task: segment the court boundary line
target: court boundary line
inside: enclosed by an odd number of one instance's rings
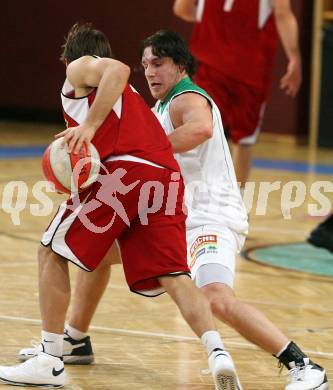
[[[116,334],[123,335],[132,336],[147,337],[151,338],[152,337],[162,339],[167,339],[180,342],[199,342],[199,338],[195,337],[187,336],[182,336],[168,333],[152,332],[133,330],[99,326],[94,325],[89,328],[94,331],[99,331]],[[251,350],[255,350],[259,351],[264,352],[263,350],[252,344],[242,342],[226,341],[225,344],[230,348],[235,348]],[[12,321],[29,323],[39,325],[41,324],[41,320],[31,318],[23,317],[0,315],[0,319],[5,320]],[[333,353],[317,351],[309,350],[304,350],[305,353],[314,356],[333,360]]]

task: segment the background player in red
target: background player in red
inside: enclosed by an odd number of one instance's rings
[[[279,37],[288,58],[288,65],[285,75],[281,78],[280,86],[289,96],[294,97],[299,89],[302,77],[300,52],[298,42],[298,28],[296,19],[291,9],[290,0],[175,0],[174,7],[175,14],[186,21],[195,22],[190,45],[192,52],[199,62],[199,68],[194,80],[197,84],[208,92],[220,109],[224,126],[230,133],[233,145],[232,151],[237,180],[243,188],[249,176],[251,166],[252,146],[255,142],[260,130],[267,99],[271,84],[273,65]]]
[[[154,296],[167,291],[178,306],[183,316],[206,347],[209,355],[209,364],[215,381],[222,387],[226,367],[222,341],[214,325],[208,302],[190,279],[186,258],[185,217],[182,209],[184,188],[177,164],[173,156],[171,145],[157,119],[138,93],[128,84],[129,68],[124,64],[110,58],[110,46],[104,34],[88,25],[74,25],[69,33],[64,47],[63,58],[67,66],[66,79],[62,92],[62,100],[65,117],[71,127],[59,134],[69,146],[69,151],[78,152],[82,144],[92,142],[98,150],[106,172],[101,171],[100,180],[89,189],[63,203],[44,234],[38,255],[39,261],[39,292],[42,323],[42,350],[33,358],[15,367],[0,367],[0,380],[15,386],[61,387],[65,385],[64,363],[62,359],[64,322],[70,299],[69,261],[88,271],[94,270],[103,259],[114,241],[118,240],[127,283],[132,291],[148,296]],[[148,217],[148,224],[140,222],[140,196],[145,185],[158,182],[165,195],[160,195],[161,207]],[[178,176],[179,190],[175,195],[174,213],[166,212],[169,183],[174,175]],[[113,177],[121,178],[121,185],[114,201],[120,202],[126,212],[130,226],[121,217],[116,207],[111,207],[117,181]],[[147,201],[154,203],[154,196],[148,196]],[[147,195],[152,195],[151,186]],[[115,218],[108,228],[103,229]],[[98,197],[104,193],[104,198]]]

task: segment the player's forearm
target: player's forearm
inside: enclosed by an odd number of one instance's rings
[[[275,16],[277,29],[285,52],[289,60],[296,60],[301,61],[300,51],[299,46],[299,40],[298,25],[295,17],[291,9],[287,9],[289,10],[284,10],[275,12]]]
[[[196,20],[197,6],[197,0],[175,0],[173,8],[175,15],[184,20],[190,22],[195,22]]]
[[[123,92],[128,81],[130,70],[125,64],[117,63],[109,66],[105,69],[99,83],[95,99],[84,122],[87,126],[95,128],[97,130],[102,124]]]
[[[189,151],[193,149],[204,142],[212,136],[212,127],[196,123],[189,123],[179,127],[172,133],[167,137],[172,145],[174,153],[181,153]]]

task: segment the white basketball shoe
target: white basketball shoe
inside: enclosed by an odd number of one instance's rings
[[[328,390],[329,386],[326,374],[325,369],[309,360],[308,358],[304,358],[304,365],[295,364],[295,362],[289,363],[290,369],[288,373],[288,383],[285,390]]]
[[[64,364],[61,358],[55,357],[42,352],[36,356],[21,364],[14,366],[0,366],[0,381],[9,384],[18,386],[48,387],[53,388],[60,388],[64,386],[66,381],[66,376],[64,370]]]
[[[241,384],[240,384],[233,361],[229,353],[221,349],[217,348],[218,349],[213,350],[209,357],[208,361],[210,370],[213,376],[215,385],[215,390],[242,390]]]
[[[64,334],[63,347],[63,360],[65,364],[76,364],[80,365],[91,364],[94,362],[94,354],[92,348],[90,337],[88,336],[80,340],[76,340],[72,338],[65,332]],[[34,343],[33,347],[27,348],[22,349],[18,352],[17,357],[20,361],[25,361],[35,356],[44,351],[42,343]]]

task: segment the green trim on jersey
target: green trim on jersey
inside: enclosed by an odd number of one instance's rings
[[[210,102],[212,101],[211,97],[207,94],[207,92],[192,82],[192,81],[188,76],[177,83],[171,90],[167,96],[164,101],[159,101],[157,107],[157,113],[162,114],[165,109],[170,101],[177,95],[181,94],[185,92],[195,92],[200,94],[206,97]]]

